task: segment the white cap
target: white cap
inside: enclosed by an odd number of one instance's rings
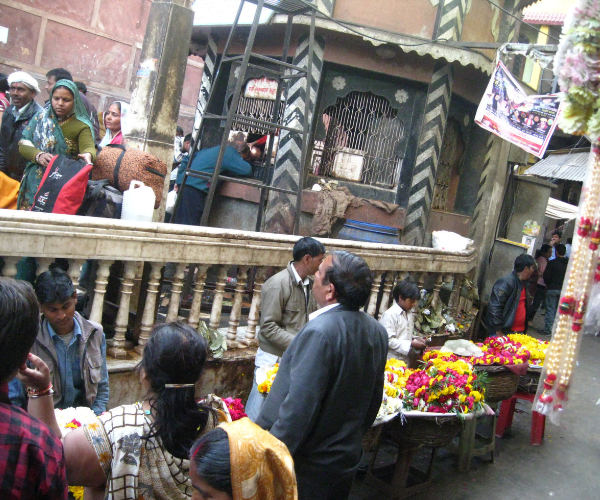
[[[40,93],[40,89],[37,80],[29,74],[23,71],[17,71],[12,73],[8,77],[8,84],[10,85],[13,83],[19,82],[24,84],[28,87],[33,90],[37,93]]]

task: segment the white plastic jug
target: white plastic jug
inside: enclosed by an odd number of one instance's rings
[[[155,200],[155,195],[152,189],[140,181],[132,180],[129,189],[124,192],[121,219],[123,220],[152,222]]]

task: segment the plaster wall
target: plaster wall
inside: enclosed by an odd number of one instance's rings
[[[352,0],[336,0],[333,15],[335,19],[341,20],[394,32],[401,33],[428,38],[432,37],[438,7],[432,5],[431,0],[370,0],[359,2]]]
[[[497,42],[499,34],[502,11],[486,0],[471,0],[470,7],[466,14],[462,33],[461,41],[486,42]],[[494,57],[495,50],[480,50],[490,58]],[[505,2],[504,0],[497,0],[493,2],[503,8]]]
[[[76,81],[83,81],[88,87],[88,98],[98,111],[106,110],[114,100],[129,101],[150,11],[150,0],[79,0],[75,2],[67,0],[24,0],[20,1],[0,0],[0,26],[8,27],[8,42],[0,45],[0,71],[9,74],[17,69],[27,71],[39,81],[43,91],[36,97],[41,104],[49,97],[43,88],[46,81],[45,74],[52,68],[63,67],[69,70]],[[186,132],[191,129],[196,101],[200,85],[203,63],[199,57],[189,56],[179,116],[179,121]]]

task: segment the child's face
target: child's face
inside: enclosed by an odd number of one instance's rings
[[[409,298],[404,299],[400,296],[398,300],[398,305],[405,311],[407,312],[411,310],[414,306],[418,300]]]

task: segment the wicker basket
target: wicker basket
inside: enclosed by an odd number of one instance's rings
[[[485,396],[485,403],[494,403],[508,399],[513,396],[517,389],[519,378],[520,377],[503,366],[475,366],[475,370],[480,372],[484,371],[487,373],[489,382],[486,387]]]
[[[365,453],[372,451],[375,447],[380,438],[383,426],[384,425],[379,425],[370,428],[365,434],[362,440],[362,446]]]
[[[385,435],[393,441],[406,443],[417,446],[443,447],[450,443],[459,433],[461,429],[461,419],[454,415],[449,416],[407,416],[403,424],[400,418],[395,419],[385,425]]]
[[[518,384],[518,391],[530,394],[536,394],[540,379],[541,370],[533,370],[529,369],[525,375],[519,377]]]

